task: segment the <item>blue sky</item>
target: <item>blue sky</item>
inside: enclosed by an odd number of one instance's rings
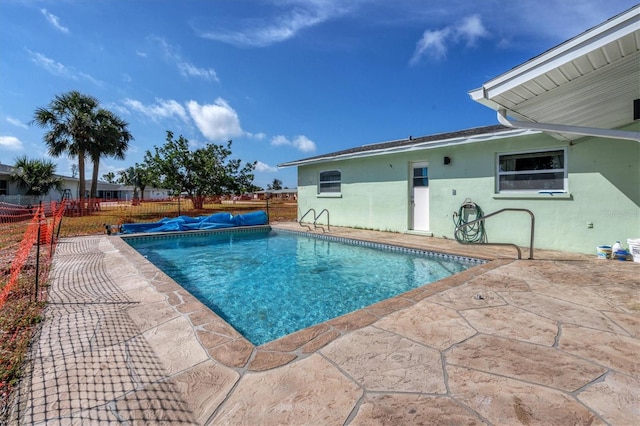
[[[146,151],[163,144],[168,130],[188,138],[194,147],[233,140],[233,158],[258,162],[254,184],[264,187],[277,178],[287,187],[296,187],[296,168],[277,169],[277,164],[366,144],[495,124],[495,113],[469,99],[467,92],[515,66],[635,5],[637,1],[567,0],[431,0],[287,0],[277,1],[229,0],[153,0],[31,1],[1,0],[0,5],[0,163],[13,164],[16,157],[47,158],[43,129],[29,124],[37,107],[47,106],[54,96],[74,89],[97,98],[103,106],[127,121],[134,138],[125,160],[102,159],[99,176],[141,162]],[[69,175],[75,159],[55,158],[58,173]]]

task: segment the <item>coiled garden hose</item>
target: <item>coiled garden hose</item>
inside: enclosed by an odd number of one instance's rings
[[[463,243],[479,243],[486,242],[486,234],[484,226],[484,220],[481,220],[473,224],[466,226],[462,226],[468,223],[483,217],[483,212],[479,205],[468,199],[462,203],[458,212],[454,212],[453,219],[456,229],[454,235],[457,241]]]

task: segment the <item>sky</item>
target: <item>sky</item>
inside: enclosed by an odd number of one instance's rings
[[[297,168],[277,168],[278,164],[362,145],[497,124],[495,113],[470,99],[468,92],[497,76],[637,4],[637,0],[277,0],[45,0],[0,0],[0,163],[12,165],[17,157],[50,159],[57,164],[57,173],[69,176],[77,159],[49,157],[43,137],[47,130],[32,124],[35,109],[48,106],[55,96],[74,90],[97,98],[102,106],[126,121],[134,138],[124,160],[101,159],[99,176],[143,162],[145,153],[165,144],[167,130],[187,138],[194,149],[210,143],[221,145],[232,139],[232,158],[256,163],[254,184],[264,188],[278,178],[288,189],[297,187]],[[90,176],[90,162],[85,172]]]

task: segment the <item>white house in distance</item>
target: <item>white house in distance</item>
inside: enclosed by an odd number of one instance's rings
[[[79,188],[79,179],[77,178],[60,175],[55,175],[62,179],[62,192],[55,190],[41,197],[31,196],[26,196],[24,190],[18,187],[16,183],[11,182],[10,178],[13,172],[13,166],[2,164],[0,162],[0,202],[4,202],[24,205],[37,203],[39,201],[60,201],[65,193],[67,198],[74,199],[78,198]],[[129,201],[133,199],[133,187],[119,184],[113,184],[99,180],[98,185],[98,198],[111,201]],[[165,189],[146,187],[144,193],[144,200],[164,200],[170,198],[169,190]],[[88,195],[91,184],[91,180],[86,180],[86,194]]]
[[[300,216],[312,209],[317,212],[328,209],[331,225],[454,238],[453,216],[467,200],[474,201],[487,215],[502,209],[529,209],[535,216],[535,248],[591,253],[595,253],[596,246],[640,237],[640,6],[636,6],[508,71],[469,93],[472,100],[495,110],[499,124],[447,133],[367,145],[281,164],[280,168],[298,166],[298,200]],[[527,213],[508,211],[485,220],[487,241],[528,246],[530,241],[530,219]],[[318,222],[326,223],[326,214]]]

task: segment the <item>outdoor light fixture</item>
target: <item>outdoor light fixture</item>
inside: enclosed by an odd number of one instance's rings
[[[449,165],[451,162],[451,158],[447,156],[445,156],[444,159],[444,165]]]

